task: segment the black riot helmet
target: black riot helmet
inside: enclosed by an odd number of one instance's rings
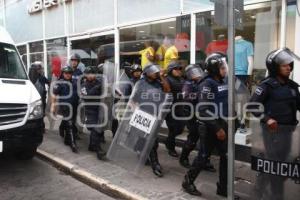
[[[98,68],[95,66],[89,66],[85,68],[84,73],[87,74],[97,74],[98,72]]]
[[[227,68],[226,56],[225,54],[218,52],[214,53],[213,53],[208,56],[205,61],[205,68],[207,71],[209,75],[215,76],[219,76],[220,74],[220,68],[225,65]]]
[[[185,69],[185,74],[187,79],[190,80],[201,78],[203,78],[205,75],[204,71],[202,69],[199,65],[193,64],[188,65]]]
[[[150,64],[146,66],[143,71],[143,74],[147,76],[151,74],[158,73],[160,72],[160,68],[159,65],[151,64]]]
[[[79,63],[81,60],[81,58],[79,54],[75,53],[71,55],[70,60],[77,60]]]
[[[29,77],[33,84],[34,83],[35,83],[41,74],[40,70],[43,68],[42,63],[43,62],[37,61],[36,61],[32,63],[29,70]]]
[[[66,66],[62,68],[61,72],[64,73],[73,73],[73,68],[70,66]]]
[[[266,66],[270,76],[276,76],[278,72],[280,65],[285,65],[287,64],[291,66],[291,70],[293,70],[294,64],[294,60],[300,60],[300,58],[289,49],[287,47],[272,51],[267,55],[266,62]]]
[[[178,68],[182,68],[181,64],[175,61],[171,62],[168,66],[168,68],[167,71],[169,75],[172,71],[173,70]]]

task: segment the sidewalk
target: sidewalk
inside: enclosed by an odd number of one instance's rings
[[[115,165],[110,161],[99,161],[94,153],[87,151],[88,143],[88,134],[80,134],[81,140],[78,141],[79,150],[79,154],[72,153],[69,147],[64,145],[62,139],[58,134],[57,131],[50,131],[48,130],[44,136],[44,140],[39,149],[48,153],[55,157],[59,158],[76,166],[95,176],[100,178],[129,192],[143,197],[147,199],[164,200],[175,199],[173,200],[214,199],[214,200],[223,199],[216,195],[216,185],[218,173],[202,172],[196,182],[196,185],[203,194],[201,198],[192,196],[184,192],[181,188],[181,183],[186,169],[180,166],[177,159],[169,156],[166,151],[164,145],[160,145],[159,150],[159,158],[164,171],[164,178],[157,178],[152,172],[150,167],[146,166],[138,177],[132,174],[128,171],[120,167]],[[249,188],[246,181],[240,180],[236,181],[237,189],[242,192],[240,196],[244,199],[251,199],[242,193],[248,193]],[[246,178],[248,175],[246,171],[249,170],[249,165],[242,163],[237,164],[236,176]],[[111,134],[107,131],[106,136],[107,142],[105,146],[107,150],[111,140]],[[212,157],[212,161],[217,168],[217,158]]]

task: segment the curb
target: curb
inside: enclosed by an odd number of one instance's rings
[[[67,173],[71,175],[71,176],[84,183],[105,194],[114,198],[128,200],[146,200],[146,198],[130,192],[120,187],[110,183],[110,182],[106,180],[94,175],[95,174],[90,173],[85,170],[62,159],[44,151],[38,148],[37,152],[37,156],[57,166]]]

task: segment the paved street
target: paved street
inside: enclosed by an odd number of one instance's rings
[[[49,200],[94,200],[111,200],[113,199],[97,191],[69,176],[59,171],[47,163],[36,158],[31,161],[19,161],[12,158],[6,158],[0,157],[0,199],[3,200]]]

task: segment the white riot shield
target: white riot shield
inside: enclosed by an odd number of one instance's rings
[[[164,93],[161,88],[157,88],[142,79],[136,83],[122,119],[112,143],[107,154],[108,158],[117,164],[135,173],[138,173],[142,167],[143,167],[157,137],[159,129],[165,117],[170,110],[170,107],[172,103],[172,95]]]
[[[300,194],[300,130],[299,126],[293,126],[279,125],[278,130],[273,132],[268,129],[266,125],[257,121],[255,122],[251,122],[252,136],[251,170],[252,168],[251,181],[254,185],[251,196],[256,200],[294,200],[299,198]]]

